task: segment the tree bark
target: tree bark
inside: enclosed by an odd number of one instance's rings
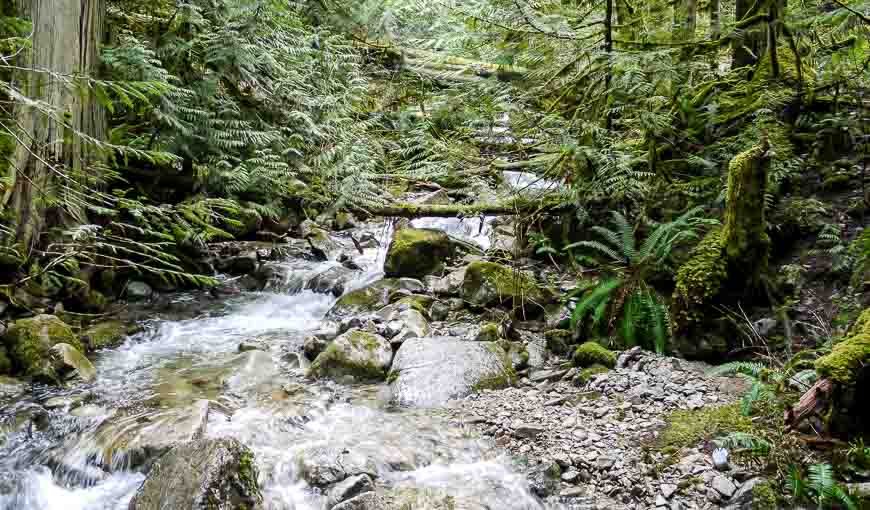
[[[81,138],[81,134],[100,140],[105,138],[106,122],[105,109],[76,80],[93,74],[97,68],[99,46],[104,31],[105,0],[17,0],[18,15],[31,19],[33,29],[31,49],[17,63],[22,70],[15,73],[14,84],[24,96],[42,103],[51,110],[51,114],[29,105],[17,104],[14,111],[18,143],[11,159],[12,183],[0,204],[3,213],[12,220],[13,243],[26,253],[35,245],[46,228],[54,223],[85,222],[86,183],[94,181],[94,170],[91,166],[97,159],[96,149]]]
[[[720,0],[710,0],[709,7],[710,24],[709,29],[709,37],[711,41],[718,41],[721,35]],[[711,68],[714,73],[718,73],[719,61],[719,53],[718,50],[711,53]]]
[[[738,38],[733,42],[732,65],[732,69],[754,65],[760,56],[764,41],[764,30],[753,27],[749,27],[745,29],[742,38]],[[738,23],[750,18],[759,11],[759,5],[764,3],[760,0],[736,0],[736,20]]]

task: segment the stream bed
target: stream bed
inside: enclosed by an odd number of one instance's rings
[[[302,460],[328,450],[354,451],[376,470],[378,491],[415,493],[411,508],[526,509],[562,508],[545,504],[531,494],[519,463],[489,441],[450,420],[438,409],[395,408],[390,405],[388,385],[347,385],[306,379],[303,341],[324,326],[324,317],[337,298],[306,290],[286,292],[247,292],[213,301],[191,318],[153,320],[117,348],[98,352],[94,359],[98,377],[91,383],[78,383],[65,388],[0,386],[0,510],[125,510],[153,460],[141,452],[158,452],[168,444],[197,437],[234,437],[254,451],[266,509],[317,510],[328,508],[324,494],[306,483],[299,471]],[[357,288],[381,276],[384,248],[372,247],[353,257],[363,269],[347,288]],[[282,262],[287,278],[307,281],[337,263],[289,259]],[[172,298],[178,302],[199,298],[179,293]],[[258,348],[240,353],[240,343]]]

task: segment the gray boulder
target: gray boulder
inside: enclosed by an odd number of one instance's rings
[[[450,399],[464,396],[477,389],[502,387],[512,383],[515,377],[509,357],[498,344],[491,342],[465,342],[450,338],[431,337],[411,339],[404,342],[396,354],[389,377],[392,381],[392,392],[394,400],[399,404],[417,406],[436,406],[444,403]]]
[[[326,487],[341,482],[350,477],[364,474],[373,477],[377,477],[377,467],[372,460],[360,452],[338,446],[330,446],[319,444],[311,444],[303,447],[296,453],[295,458],[298,470],[302,479],[316,487]]]
[[[327,508],[331,508],[340,503],[355,497],[360,494],[366,493],[374,490],[374,485],[371,477],[365,474],[362,474],[349,477],[333,486],[328,492],[327,497]]]
[[[391,295],[396,291],[403,290],[411,292],[421,292],[425,289],[422,283],[418,280],[407,278],[399,278],[397,279],[384,279],[348,293],[339,298],[327,315],[327,319],[339,319],[350,316],[374,312],[389,304]]]
[[[129,301],[141,301],[150,299],[153,294],[153,289],[146,283],[139,281],[129,281],[126,286],[126,296]]]
[[[334,266],[318,274],[305,284],[305,288],[318,293],[327,294],[331,294],[337,297],[343,294],[348,282],[353,279],[355,272],[343,266]]]
[[[177,509],[206,510],[218,509],[225,510],[249,510],[262,508],[262,497],[258,483],[258,475],[254,462],[253,453],[234,438],[204,439],[177,446],[160,458],[130,503],[129,510],[154,510]]]
[[[389,341],[379,335],[358,329],[352,329],[337,338],[327,346],[325,350],[318,355],[310,367],[309,375],[316,378],[325,377],[337,378],[346,375],[350,375],[363,380],[380,380],[384,379],[392,357],[392,352]]]

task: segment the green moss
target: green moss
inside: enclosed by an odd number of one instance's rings
[[[766,152],[760,145],[735,156],[729,165],[728,182],[728,193],[723,232],[726,253],[731,264],[739,264],[746,269],[753,269],[757,272],[766,269],[769,250],[769,241],[766,230],[764,198],[767,182],[767,171],[769,164]]]
[[[497,324],[493,323],[485,323],[480,329],[476,337],[476,340],[481,341],[488,341],[493,342],[498,340],[500,336],[499,328]]]
[[[850,244],[848,249],[849,253],[855,260],[854,268],[851,280],[851,285],[857,289],[861,290],[870,283],[870,228],[865,228]]]
[[[60,343],[65,343],[82,352],[82,345],[69,326],[53,315],[39,315],[32,318],[19,320],[12,323],[6,335],[6,342],[14,364],[24,375],[57,382],[57,375],[53,366],[51,348]]]
[[[576,382],[580,385],[584,385],[590,381],[594,376],[610,371],[610,368],[600,364],[594,364],[586,368],[585,368],[579,372],[575,379]]]
[[[544,333],[544,336],[547,342],[547,349],[553,353],[559,355],[564,355],[568,353],[570,343],[572,339],[572,333],[567,330],[558,329],[556,330],[551,330]]]
[[[111,320],[96,324],[90,327],[82,333],[82,337],[87,339],[87,342],[91,350],[104,349],[102,348],[114,347],[122,343],[128,334],[132,334],[137,328],[135,326],[131,327],[120,321],[115,320]]]
[[[447,234],[442,231],[430,229],[402,228],[395,231],[387,252],[384,269],[386,275],[392,277],[416,277],[431,274],[441,267],[444,261],[454,254],[454,246]]]
[[[847,174],[834,174],[824,180],[821,186],[822,190],[827,191],[841,191],[849,188],[851,180],[851,176]]]
[[[497,302],[519,301],[528,301],[540,304],[544,303],[549,297],[549,292],[539,287],[530,273],[522,271],[516,271],[506,266],[497,263],[484,261],[476,261],[467,266],[462,288],[462,294],[465,299],[478,306],[483,306]]]
[[[364,356],[359,359],[354,359],[342,349],[341,342],[345,342],[358,352],[373,354],[381,347],[381,338],[371,333],[360,330],[350,330],[327,346],[325,350],[319,354],[309,368],[309,375],[316,377],[350,375],[360,380],[368,381],[377,380],[384,380],[386,376],[386,371],[369,357]]]
[[[702,309],[704,305],[709,304],[720,291],[728,275],[727,264],[724,255],[725,249],[722,228],[717,228],[710,231],[700,243],[693,249],[687,262],[681,266],[677,274],[674,297],[676,312],[676,318],[679,323],[686,324],[698,321],[702,318]]]
[[[783,507],[780,500],[782,492],[771,481],[766,481],[755,485],[752,489],[752,510],[775,510]]]
[[[406,305],[411,309],[415,310],[422,314],[424,317],[428,317],[428,308],[435,300],[433,296],[419,295],[405,295],[394,303],[400,305]]]
[[[676,452],[684,448],[693,448],[704,442],[710,441],[715,438],[733,432],[748,432],[752,430],[752,422],[750,418],[742,414],[738,403],[717,407],[706,407],[695,410],[681,410],[675,411],[665,418],[666,426],[655,440],[654,447],[660,451],[669,452]]]
[[[339,298],[330,313],[333,316],[342,316],[362,312],[375,311],[389,304],[388,297],[400,286],[398,280],[392,279],[384,279],[362,288],[355,290],[344,295]]]
[[[611,368],[615,367],[617,359],[615,354],[599,344],[595,342],[585,342],[576,349],[572,359],[575,365],[579,367],[591,367],[595,365],[601,365],[605,367]]]
[[[861,371],[870,361],[870,333],[862,332],[850,336],[835,345],[829,354],[815,361],[815,368],[820,375],[842,385],[853,385]]]

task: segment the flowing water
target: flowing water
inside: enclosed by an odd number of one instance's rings
[[[521,510],[545,508],[527,489],[527,483],[513,461],[488,442],[444,418],[438,410],[394,409],[388,405],[383,385],[342,386],[331,382],[314,382],[304,379],[304,359],[299,355],[305,337],[323,326],[323,318],[336,299],[329,295],[304,291],[293,293],[246,293],[211,305],[195,318],[154,321],[119,347],[96,354],[97,380],[63,389],[30,386],[16,396],[0,393],[0,509],[31,510],[70,510],[125,509],[144,477],[143,459],[137,453],[186,436],[207,418],[206,437],[236,437],[255,452],[267,509],[297,510],[325,508],[325,498],[300,479],[298,463],[301,456],[315,448],[346,448],[365,455],[377,468],[380,485],[387,490],[415,490],[450,495],[460,508]],[[384,249],[371,248],[355,259],[365,269],[351,286],[360,286],[379,277]],[[289,260],[283,264],[289,278],[309,278],[336,264]],[[265,351],[238,352],[241,342],[261,345]],[[177,300],[192,299],[181,294]],[[420,504],[411,508],[430,508]]]

